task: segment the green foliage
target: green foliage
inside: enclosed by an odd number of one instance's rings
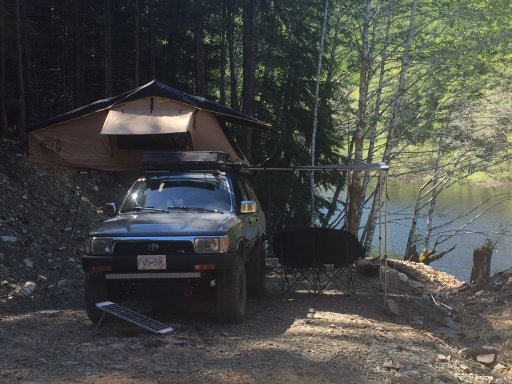
[[[398,122],[390,158],[392,169],[430,171],[440,136],[446,163],[466,152],[468,145],[475,149],[467,160],[467,168],[497,154],[512,155],[506,146],[510,139],[511,106],[509,101],[512,88],[511,73],[512,5],[508,0],[445,0],[434,2],[418,2],[413,42],[406,61],[405,88],[399,96],[397,91],[409,28],[412,2],[400,0],[372,0],[369,32],[368,72],[363,75],[368,83],[368,95],[363,116],[366,150],[370,149],[371,132],[375,131],[375,149],[364,156],[380,162],[387,142],[390,124],[396,117]],[[191,93],[197,93],[199,47],[204,51],[204,75],[207,97],[224,102],[237,109],[241,108],[243,72],[243,3],[239,0],[154,0],[20,1],[27,117],[30,123],[105,97],[110,86],[113,95],[155,79]],[[256,117],[272,123],[281,135],[253,132],[252,149],[255,162],[271,166],[305,165],[310,163],[315,83],[323,8],[323,2],[259,0],[256,38],[256,95],[253,107]],[[318,164],[342,163],[352,157],[351,141],[359,111],[361,64],[361,34],[366,2],[350,0],[330,3],[326,45],[321,76],[316,158]],[[302,173],[281,173],[261,178],[260,189],[274,223],[304,225],[309,222],[309,175]],[[0,79],[0,98],[8,111],[9,125],[15,125],[18,93],[15,2],[3,0],[2,5],[3,17],[0,26],[4,47],[0,52],[6,75]],[[343,174],[318,173],[315,178],[319,190],[332,189],[344,183]],[[318,196],[315,209],[321,213],[330,202]],[[506,161],[494,167],[505,176],[511,170]],[[232,128],[243,144],[248,132]],[[398,95],[401,99],[400,107],[393,116]],[[202,48],[198,44],[198,37],[202,37]]]

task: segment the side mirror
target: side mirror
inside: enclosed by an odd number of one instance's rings
[[[102,209],[103,214],[109,217],[114,217],[117,211],[117,208],[115,203],[105,203]]]
[[[255,202],[251,200],[241,201],[241,209],[240,207],[241,213],[246,214],[251,213],[255,213],[257,209],[257,206]]]

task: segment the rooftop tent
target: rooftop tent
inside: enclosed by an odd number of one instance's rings
[[[227,152],[233,162],[246,163],[245,157],[223,123],[228,122],[256,128],[271,129],[269,124],[208,100],[179,91],[157,81],[153,81],[136,89],[111,98],[101,100],[36,124],[28,129],[28,161],[45,165],[66,167],[121,171],[126,170],[137,170],[143,153],[155,151],[186,150]]]

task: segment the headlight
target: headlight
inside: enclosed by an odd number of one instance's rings
[[[109,238],[98,238],[94,237],[89,240],[89,247],[88,251],[92,254],[99,254],[112,253],[113,249],[113,239]]]
[[[221,237],[205,237],[195,238],[194,242],[196,253],[224,253],[228,252],[229,242],[229,236],[223,236]]]

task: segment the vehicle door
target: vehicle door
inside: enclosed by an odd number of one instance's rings
[[[260,219],[258,215],[259,205],[255,213],[240,213],[240,207],[241,201],[247,201],[249,200],[257,202],[253,199],[255,197],[250,193],[252,192],[248,187],[246,181],[243,179],[237,179],[237,184],[239,191],[239,199],[237,209],[240,219],[242,222],[242,234],[244,238],[245,252],[246,257],[249,257],[257,251],[259,236],[259,232]]]

